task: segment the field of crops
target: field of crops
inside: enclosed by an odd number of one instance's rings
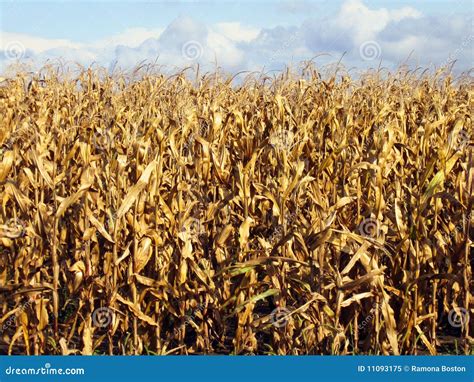
[[[98,70],[84,70],[70,79],[50,73],[39,80],[26,73],[0,83],[0,354],[33,354],[470,354],[473,350],[473,298],[472,294],[474,173],[472,111],[474,106],[472,77],[454,79],[444,73],[400,72],[367,73],[359,78],[343,76],[322,79],[315,67],[308,66],[299,77],[286,72],[273,77],[251,75],[236,82],[224,75],[144,75],[135,81],[125,75],[110,77]]]

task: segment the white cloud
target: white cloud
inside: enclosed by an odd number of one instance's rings
[[[406,18],[412,18],[417,19],[422,17],[422,13],[415,9],[411,7],[403,7],[403,8],[389,12],[390,15],[393,21],[399,21]]]
[[[228,22],[226,23],[218,23],[214,26],[216,33],[220,33],[229,39],[236,42],[249,42],[255,39],[259,35],[260,29],[253,27],[248,26],[244,26],[239,22]]]
[[[106,48],[121,45],[132,47],[137,47],[146,40],[150,38],[159,38],[164,29],[162,28],[155,28],[151,29],[145,28],[138,27],[134,28],[129,28],[122,32],[104,39],[102,39],[91,44],[93,47],[102,48]]]
[[[339,13],[335,19],[334,25],[336,29],[340,29],[352,32],[352,37],[356,42],[361,43],[365,41],[374,39],[377,33],[381,32],[390,23],[394,21],[400,21],[404,19],[411,18],[417,19],[422,16],[420,12],[410,7],[405,7],[400,9],[390,10],[384,8],[373,10],[369,9],[361,0],[348,0],[343,4]]]
[[[210,32],[207,38],[206,43],[206,48],[210,50],[209,53],[213,54],[218,64],[227,69],[231,68],[236,69],[240,65],[244,63],[245,56],[245,52],[241,50],[230,40],[225,36],[214,32]]]
[[[43,52],[47,50],[61,47],[73,49],[79,49],[83,47],[83,44],[75,43],[69,40],[65,39],[50,39],[38,37],[22,34],[16,33],[2,32],[0,35],[0,50],[8,49],[8,46],[15,42],[19,43],[27,50],[29,50],[35,53],[39,53]]]
[[[161,34],[158,38],[150,38],[135,48],[129,48],[121,47],[115,50],[115,58],[118,67],[125,68],[137,63],[145,59],[152,60],[158,58],[158,62],[173,67],[188,66],[198,61],[206,69],[212,69],[216,64],[228,70],[233,70],[244,64],[245,53],[238,46],[238,41],[230,39],[231,29],[227,29],[227,34],[218,33],[214,28],[208,28],[203,24],[189,17],[178,17]],[[234,26],[233,32],[240,30],[249,32],[244,27]],[[247,34],[245,38],[251,36]]]
[[[469,69],[473,61],[473,38],[472,15],[443,17],[425,16],[413,7],[391,8],[371,8],[360,0],[346,0],[335,14],[325,19],[308,19],[300,25],[259,29],[237,22],[225,22],[206,25],[192,18],[183,16],[176,19],[165,28],[130,28],[118,34],[87,44],[61,39],[48,39],[2,32],[0,65],[8,64],[7,43],[17,41],[24,45],[28,57],[39,65],[45,60],[57,57],[87,65],[93,61],[108,67],[130,68],[145,60],[167,66],[170,70],[199,63],[204,70],[213,70],[216,64],[228,71],[267,69],[282,69],[284,65],[309,59],[323,52],[331,53],[331,57],[317,58],[317,64],[336,61],[345,53],[343,62],[348,67],[355,66],[359,67],[378,66],[380,59],[385,67],[393,67],[411,56],[415,65],[446,64],[448,59],[458,59],[458,69]],[[378,49],[371,62],[360,51],[367,41]]]
[[[318,4],[317,2],[309,0],[286,0],[278,2],[278,7],[281,12],[296,14],[302,13],[307,14],[317,10],[320,8],[320,5],[325,5],[322,3]]]

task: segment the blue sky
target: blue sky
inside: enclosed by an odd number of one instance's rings
[[[336,12],[344,1],[313,0],[303,1],[272,1],[268,0],[252,1],[191,1],[70,1],[1,1],[2,12],[1,27],[3,31],[29,34],[49,38],[63,38],[85,42],[107,37],[112,34],[118,33],[129,27],[144,27],[149,28],[164,27],[180,15],[192,16],[206,23],[231,22],[236,21],[259,27],[272,27],[280,25],[293,25],[301,23],[307,17],[327,16]],[[443,1],[439,0],[407,1],[393,1],[371,0],[363,2],[375,8],[399,8],[410,6],[431,15],[452,13],[454,4],[459,7],[459,13],[470,10],[472,14],[472,1]]]
[[[165,65],[184,66],[194,61],[206,65],[216,61],[225,69],[232,71],[243,69],[280,68],[284,65],[310,58],[322,52],[330,54],[325,62],[334,61],[345,52],[344,64],[359,67],[377,66],[380,62],[393,68],[409,56],[414,65],[441,65],[452,59],[457,59],[459,68],[465,70],[473,65],[473,26],[474,2],[462,0],[408,1],[354,0],[312,0],[254,1],[235,1],[36,1],[0,1],[1,16],[0,21],[0,63],[3,69],[17,58],[36,66],[49,59],[60,57],[86,65],[95,61],[107,67],[118,63],[122,67],[131,66],[145,59],[156,60]],[[188,55],[185,48],[193,48]]]

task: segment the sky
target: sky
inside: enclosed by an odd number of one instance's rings
[[[455,70],[464,71],[473,68],[474,56],[474,2],[470,0],[414,0],[410,1],[352,0],[285,0],[194,1],[0,1],[0,71],[6,71],[9,65],[22,62],[36,70],[47,62],[78,63],[87,67],[93,63],[109,68],[132,68],[145,60],[161,65],[169,71],[199,63],[205,69],[219,67],[230,72],[245,70],[280,70],[287,66],[296,66],[302,61],[312,59],[321,65],[339,61],[343,57],[342,62],[347,68],[396,67],[403,63],[418,66],[438,68],[456,59]]]

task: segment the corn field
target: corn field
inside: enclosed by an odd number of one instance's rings
[[[143,74],[139,78],[85,69],[69,77],[51,71],[41,77],[22,72],[0,84],[0,354],[271,354],[286,355],[327,354],[472,354],[474,300],[472,295],[474,170],[472,114],[474,104],[472,76],[454,79],[450,74],[401,70],[391,73],[369,72],[357,78],[335,75],[323,78],[315,66],[307,66],[301,74],[249,75],[239,81],[223,74]]]

